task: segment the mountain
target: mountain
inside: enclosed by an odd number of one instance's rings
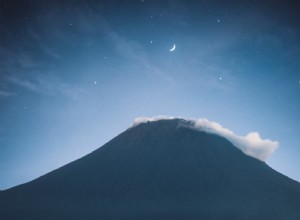
[[[195,130],[186,125],[191,122],[181,119],[173,119],[142,123],[130,128],[106,144],[90,154],[28,183],[1,192],[0,219],[11,220],[27,219],[32,220],[100,219],[107,220],[123,219],[158,220],[174,219],[237,220],[300,220],[300,183],[293,180],[277,172],[261,161],[245,154],[226,139],[217,135]]]

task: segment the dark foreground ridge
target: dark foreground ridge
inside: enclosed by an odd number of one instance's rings
[[[174,119],[143,123],[127,130],[97,150],[86,156],[33,181],[2,192],[0,196],[0,219],[11,220],[64,220],[68,219],[81,220],[113,220],[118,219],[127,220],[166,220],[170,219],[241,220],[300,220],[300,183],[296,182],[273,170],[263,162],[251,157],[247,156],[225,139],[215,135],[197,131],[179,125],[186,122],[181,119]]]

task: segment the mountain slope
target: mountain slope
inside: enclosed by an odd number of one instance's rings
[[[181,119],[174,119],[143,123],[124,132],[97,150],[84,157],[31,182],[5,191],[1,193],[1,202],[0,219],[8,219],[131,219],[247,219],[300,219],[300,184],[273,170],[263,162],[251,157],[247,156],[225,139],[219,136],[193,130],[184,126],[188,122]]]

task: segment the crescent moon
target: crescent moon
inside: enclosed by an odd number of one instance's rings
[[[168,51],[172,52],[176,49],[176,45],[174,43],[173,47]]]

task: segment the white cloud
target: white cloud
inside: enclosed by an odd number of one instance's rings
[[[155,117],[139,117],[135,118],[132,126],[135,126],[141,123],[151,122],[154,121],[165,120],[169,120],[174,119],[179,117],[165,116],[157,116]]]
[[[237,135],[229,129],[225,128],[218,123],[210,121],[204,118],[194,119],[186,119],[179,117],[160,116],[156,117],[139,117],[134,120],[133,126],[150,121],[167,120],[178,118],[183,119],[189,122],[183,125],[199,131],[203,131],[219,135],[227,139],[243,152],[248,155],[258,159],[264,161],[276,150],[279,144],[277,141],[273,141],[268,139],[261,139],[261,138],[258,132],[250,132],[245,136],[241,136]]]

